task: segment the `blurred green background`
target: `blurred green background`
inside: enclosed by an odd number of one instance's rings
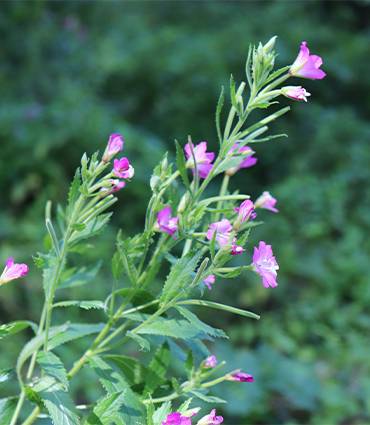
[[[370,290],[369,267],[370,243],[370,123],[370,5],[368,1],[149,2],[1,2],[0,13],[0,192],[0,261],[13,254],[17,260],[32,263],[31,256],[44,248],[43,210],[46,199],[63,202],[69,184],[82,153],[104,148],[109,133],[119,131],[126,137],[126,152],[136,168],[135,180],[120,193],[111,228],[95,240],[86,260],[89,264],[102,257],[106,262],[96,282],[86,289],[75,289],[77,297],[101,298],[110,291],[109,261],[114,251],[114,237],[118,227],[130,234],[140,230],[149,193],[148,185],[151,169],[166,149],[174,152],[174,137],[183,142],[190,133],[194,140],[207,140],[215,147],[214,111],[221,84],[227,85],[230,73],[241,80],[249,42],[267,41],[272,35],[278,35],[278,64],[287,65],[295,59],[301,40],[306,40],[313,52],[322,55],[327,78],[322,81],[295,80],[292,84],[303,84],[312,95],[308,104],[293,104],[292,112],[271,126],[274,133],[287,132],[290,138],[257,146],[258,165],[233,177],[232,186],[254,196],[267,189],[279,199],[280,215],[259,214],[267,223],[254,231],[252,243],[262,239],[272,244],[280,265],[279,286],[276,290],[264,290],[256,277],[249,274],[237,280],[218,282],[209,297],[260,312],[263,318],[257,323],[225,315],[204,317],[205,321],[227,329],[232,342],[218,343],[211,349],[233,367],[242,367],[257,377],[254,384],[239,385],[228,383],[217,389],[216,394],[228,399],[230,404],[220,407],[228,424],[370,424]],[[43,296],[38,270],[33,266],[27,279],[1,287],[0,320],[6,322],[21,318],[37,320]],[[0,368],[12,365],[26,334],[5,342],[1,349]],[[99,320],[99,313],[70,311],[59,319]],[[67,354],[72,358],[82,348],[76,343]]]

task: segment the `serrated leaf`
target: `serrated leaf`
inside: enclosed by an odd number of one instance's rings
[[[0,340],[8,336],[14,335],[29,327],[31,327],[36,333],[37,329],[37,325],[34,323],[30,321],[14,321],[7,324],[4,324],[0,325]]]
[[[168,401],[164,403],[154,412],[152,420],[155,425],[159,424],[163,424],[161,423],[164,422],[167,416],[171,411],[171,403],[172,402]]]
[[[123,374],[125,378],[131,386],[138,384],[146,380],[147,372],[146,368],[135,358],[123,355],[104,355],[102,358],[110,364],[114,364],[115,367]]]
[[[145,393],[153,393],[156,388],[166,381],[166,374],[171,360],[171,356],[169,348],[167,344],[163,344],[156,352],[150,363],[149,362],[148,371],[145,382]]]
[[[201,400],[206,402],[209,403],[226,403],[226,401],[218,397],[214,396],[210,396],[204,393],[199,391],[194,390],[189,392]]]
[[[56,307],[69,307],[73,306],[88,310],[93,309],[105,309],[105,305],[102,301],[98,300],[92,300],[82,301],[74,300],[70,300],[68,301],[64,301],[58,302],[53,305],[54,309]]]
[[[0,424],[3,425],[9,425],[17,404],[17,400],[15,397],[9,398],[4,398],[0,399]]]
[[[230,312],[234,314],[235,314],[259,320],[260,316],[256,314],[249,311],[230,306],[214,302],[194,299],[195,300],[188,300],[179,302],[178,304],[187,305],[194,305],[203,306],[219,310],[222,310]]]
[[[83,285],[88,283],[92,283],[93,279],[95,278],[101,267],[102,262],[98,261],[92,268],[83,267],[75,271],[65,279],[59,284],[58,289],[62,289],[75,287]]]
[[[217,133],[220,145],[222,144],[223,140],[221,128],[221,113],[223,108],[224,102],[224,87],[222,87],[220,95],[217,104],[215,117]]]
[[[49,376],[44,376],[32,389],[39,395],[49,414],[52,420],[54,425],[79,425],[80,421],[78,416],[75,411],[75,407],[72,400],[67,392],[64,391],[62,385],[54,380],[56,379]]]
[[[61,360],[55,354],[50,351],[46,352],[42,351],[37,354],[37,362],[42,370],[46,373],[45,374],[54,378],[58,381],[68,390],[69,383],[66,370]]]
[[[79,241],[95,236],[100,233],[103,229],[108,223],[112,215],[112,211],[108,213],[105,213],[91,219],[86,225],[85,229],[81,231],[76,231],[70,239],[70,245],[77,243]]]
[[[176,305],[176,310],[187,320],[188,320],[191,325],[200,332],[203,333],[210,335],[212,337],[224,338],[228,338],[228,337],[224,332],[223,330],[214,328],[203,322],[193,313],[189,310],[183,307],[177,306]]]
[[[164,286],[162,292],[160,299],[160,303],[164,304],[176,296],[183,291],[185,292],[191,282],[194,271],[202,255],[201,251],[196,252],[198,253],[190,252],[185,256],[177,260],[175,264],[171,268],[169,275],[168,275]]]
[[[150,345],[149,341],[133,332],[129,331],[128,331],[126,335],[134,341],[140,346],[140,350],[143,351],[150,351]]]
[[[117,393],[110,394],[99,400],[97,404],[94,408],[94,413],[103,425],[113,425],[111,424],[120,425],[125,425],[119,412],[120,409],[124,403],[125,397],[125,392],[115,392]]]
[[[138,271],[137,271],[133,257],[131,255],[130,250],[127,244],[127,241],[121,240],[117,245],[117,249],[122,263],[123,269],[130,281],[132,285],[136,286],[138,278]]]
[[[175,140],[176,152],[176,163],[178,170],[179,171],[184,184],[188,189],[190,186],[188,175],[186,167],[186,162],[183,150],[177,140]]]
[[[73,205],[76,201],[80,193],[80,188],[81,182],[80,171],[78,168],[76,171],[69,190],[68,197],[68,213],[70,213]]]
[[[49,340],[48,348],[51,350],[67,342],[86,336],[98,333],[103,329],[105,323],[91,324],[80,324],[72,323],[67,325],[65,331],[53,335]]]

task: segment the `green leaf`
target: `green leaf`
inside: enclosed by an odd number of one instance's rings
[[[54,425],[79,425],[80,421],[75,411],[75,407],[68,393],[64,391],[63,387],[60,383],[56,382],[54,378],[49,376],[44,376],[32,389],[39,395],[48,412],[49,413]]]
[[[135,358],[127,356],[121,355],[104,355],[102,358],[110,364],[114,364],[115,367],[123,374],[125,378],[131,386],[138,384],[146,380],[147,376],[147,371],[145,367]]]
[[[165,420],[167,416],[171,411],[171,403],[172,402],[168,401],[164,403],[154,412],[154,414],[152,420],[155,425],[160,424]]]
[[[218,397],[213,396],[209,396],[204,393],[199,391],[194,390],[189,392],[201,400],[206,402],[209,403],[226,403],[226,401]]]
[[[175,140],[176,152],[176,164],[179,171],[184,184],[186,186],[187,190],[190,186],[188,175],[186,167],[186,162],[183,150],[177,140]]]
[[[98,333],[103,329],[105,323],[91,324],[78,324],[72,323],[68,324],[66,330],[53,335],[49,340],[48,348],[51,350],[67,342],[86,336]]]
[[[125,392],[118,392],[110,394],[99,400],[97,404],[94,409],[94,414],[96,415],[103,425],[109,425],[113,424],[118,425],[125,425],[119,412],[120,408],[123,406],[125,399]]]
[[[80,190],[81,180],[79,167],[76,171],[69,190],[68,197],[68,214],[70,214],[72,208],[78,197],[80,193]]]
[[[66,370],[61,360],[55,354],[50,351],[46,352],[42,351],[37,354],[37,362],[42,370],[44,371],[46,375],[53,377],[63,385],[65,389],[68,389],[69,383]]]
[[[150,343],[144,338],[140,336],[133,332],[129,331],[128,331],[126,335],[133,340],[140,346],[140,350],[143,351],[150,351]]]
[[[136,286],[138,278],[138,272],[136,268],[134,260],[130,253],[130,250],[127,241],[121,239],[117,244],[117,249],[122,263],[123,269],[125,273],[129,279],[132,285]]]
[[[10,422],[17,404],[17,400],[15,397],[9,398],[11,397],[7,398],[4,398],[0,399],[0,424],[3,425],[9,425]]]
[[[116,251],[113,256],[112,259],[111,266],[112,270],[112,274],[115,280],[117,280],[117,281],[122,277],[123,273],[123,266],[120,258],[120,254]]]
[[[8,336],[14,335],[29,327],[31,327],[36,333],[37,329],[37,325],[34,323],[30,321],[15,321],[7,324],[0,325],[0,340]]]
[[[103,229],[108,223],[112,215],[112,211],[108,213],[105,213],[95,217],[87,223],[85,229],[81,231],[75,231],[75,234],[71,237],[70,242],[71,245],[77,243],[78,241],[86,239],[95,236],[100,233]]]
[[[66,307],[75,306],[84,309],[88,310],[93,309],[105,309],[105,305],[102,301],[96,300],[79,301],[77,300],[70,300],[68,301],[64,301],[58,302],[53,305],[54,309],[56,307]]]
[[[222,87],[220,95],[218,101],[216,109],[216,113],[215,117],[217,133],[220,145],[222,144],[223,140],[221,128],[221,113],[223,108],[224,102],[224,87]]]
[[[98,261],[93,267],[89,269],[90,268],[83,267],[77,270],[72,269],[67,277],[59,284],[58,289],[62,289],[75,287],[83,285],[89,283],[93,284],[92,280],[93,281],[97,275],[101,267],[102,262]]]
[[[191,282],[194,271],[202,255],[202,253],[199,249],[198,253],[190,252],[185,256],[177,260],[175,264],[171,268],[170,272],[167,278],[161,294],[160,301],[163,304],[165,304],[183,291],[185,292]]]
[[[14,373],[14,369],[13,369],[7,368],[9,369],[0,369],[0,384],[7,381],[13,377]]]
[[[189,310],[183,307],[176,306],[176,310],[196,329],[200,332],[208,335],[212,337],[224,338],[228,338],[228,337],[223,330],[214,328],[203,322],[193,313]]]
[[[148,371],[145,382],[146,383],[144,393],[153,393],[156,388],[163,384],[166,380],[166,375],[170,362],[171,358],[171,354],[169,348],[167,344],[163,344],[156,352],[150,363],[149,362]]]
[[[194,299],[178,302],[178,304],[187,305],[194,305],[203,306],[219,310],[222,310],[230,312],[234,314],[240,315],[246,317],[252,318],[258,320],[260,319],[260,316],[256,314],[249,311],[222,304],[214,302]]]

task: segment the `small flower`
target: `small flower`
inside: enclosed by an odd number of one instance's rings
[[[284,96],[294,100],[307,102],[307,97],[312,95],[310,93],[305,90],[302,86],[286,86],[281,89],[281,92]]]
[[[110,135],[107,146],[105,152],[103,156],[103,161],[106,162],[110,161],[111,158],[119,152],[123,150],[124,142],[123,138],[120,134],[116,133],[114,133]]]
[[[199,420],[196,425],[218,425],[222,423],[224,419],[223,418],[222,416],[216,416],[216,409],[212,409],[212,410],[210,413]]]
[[[157,217],[157,226],[160,231],[167,233],[172,236],[177,230],[178,228],[178,217],[171,217],[172,211],[171,207],[167,206],[162,209],[162,210],[158,212]]]
[[[128,179],[132,178],[134,175],[134,169],[131,165],[127,157],[122,157],[122,158],[114,160],[113,172],[116,177]]]
[[[210,224],[210,225],[206,234],[206,236],[208,240],[212,240],[214,236],[215,232],[216,234],[215,238],[219,246],[222,247],[229,244],[230,243],[230,239],[232,228],[230,221],[226,219],[222,219],[221,221]]]
[[[239,155],[245,155],[244,159],[242,159],[239,165],[235,167],[232,167],[226,171],[226,174],[230,176],[234,175],[237,171],[243,168],[249,168],[253,166],[257,163],[258,159],[254,157],[253,158],[254,151],[248,146],[244,146],[240,147],[238,142],[233,145],[233,147],[229,150],[228,155],[235,155],[236,152]]]
[[[196,145],[192,145],[192,150],[190,143],[187,143],[184,148],[185,153],[187,161],[187,167],[193,169],[193,174],[195,169],[194,158],[195,158],[196,165],[199,177],[205,179],[208,175],[213,166],[212,161],[214,160],[215,154],[212,152],[207,152],[207,142],[203,141]]]
[[[233,256],[242,254],[245,250],[243,247],[236,244],[236,239],[234,239],[234,240],[231,247],[231,253]]]
[[[264,241],[260,241],[259,246],[254,248],[254,251],[252,264],[254,271],[260,275],[262,279],[263,286],[266,288],[271,287],[276,287],[278,284],[276,279],[277,277],[277,271],[279,268],[278,264],[273,254],[272,250],[271,245],[267,245]]]
[[[249,220],[250,219],[252,220],[256,218],[255,207],[253,202],[249,200],[244,200],[240,205],[240,206],[235,208],[234,211],[238,213],[238,217],[237,220],[239,224],[244,223],[244,222]]]
[[[215,355],[211,355],[207,357],[204,362],[204,367],[207,368],[212,368],[216,367],[217,363],[217,359]]]
[[[207,287],[210,291],[212,288],[212,286],[215,282],[215,275],[212,274],[208,276],[203,280],[203,282]]]
[[[272,196],[268,191],[264,191],[261,196],[256,199],[255,203],[255,207],[257,208],[261,208],[266,209],[272,212],[277,213],[278,211],[279,210],[275,208],[276,202],[277,204],[277,199]]]
[[[233,381],[242,382],[254,382],[254,378],[253,375],[245,373],[246,372],[235,372],[237,373],[233,373],[230,377],[229,380]]]
[[[162,425],[192,425],[190,417],[184,416],[179,412],[175,412],[168,414],[165,420],[166,421],[162,421]]]
[[[108,182],[110,185],[110,187],[102,187],[101,190],[102,195],[105,196],[115,192],[117,192],[123,188],[126,184],[126,182],[122,180],[122,181],[118,179],[109,179]]]
[[[290,68],[289,73],[294,76],[311,79],[314,80],[319,79],[323,79],[327,74],[322,70],[320,68],[323,62],[321,57],[316,55],[310,55],[310,52],[306,42],[304,40],[301,44],[299,53],[296,59]]]
[[[13,280],[16,279],[23,277],[28,274],[29,270],[28,266],[25,264],[20,264],[14,263],[14,259],[11,257],[9,257],[6,262],[5,268],[4,269],[0,277],[0,285],[4,284]]]

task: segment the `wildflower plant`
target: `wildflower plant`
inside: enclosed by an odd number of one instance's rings
[[[33,261],[43,277],[44,303],[38,324],[24,320],[1,325],[0,334],[2,340],[30,326],[35,335],[19,353],[14,370],[21,392],[0,400],[0,423],[15,425],[24,417],[24,425],[36,423],[39,418],[50,417],[54,424],[203,425],[220,424],[224,420],[215,410],[224,401],[212,395],[212,387],[226,381],[254,383],[253,370],[244,371],[228,365],[209,351],[210,342],[216,338],[227,338],[225,332],[201,321],[196,314],[201,309],[221,310],[257,321],[261,317],[255,312],[207,300],[213,285],[220,285],[223,278],[233,278],[244,272],[258,273],[265,288],[277,287],[278,264],[270,245],[261,240],[254,248],[250,241],[251,230],[260,224],[257,220],[261,208],[277,213],[275,198],[266,190],[254,203],[248,194],[229,191],[229,182],[233,175],[255,166],[257,162],[252,145],[285,136],[268,134],[269,124],[289,111],[288,106],[267,113],[280,96],[306,101],[309,94],[300,86],[281,86],[292,76],[320,79],[326,75],[320,68],[322,59],[310,54],[305,41],[294,64],[274,71],[276,36],[269,41],[249,49],[246,65],[246,80],[238,84],[230,78],[230,109],[224,114],[224,90],[220,95],[216,110],[217,153],[211,151],[207,141],[194,143],[190,137],[182,144],[176,141],[176,159],[172,163],[166,153],[154,170],[150,183],[152,193],[147,207],[143,232],[127,238],[122,231],[117,234],[115,253],[112,259],[112,290],[104,300],[65,299],[69,289],[82,284],[93,284],[97,269],[72,267],[70,259],[74,253],[83,253],[86,241],[99,235],[109,222],[112,206],[118,201],[117,194],[134,176],[134,167],[128,158],[119,156],[125,145],[121,134],[111,134],[103,154],[83,155],[69,190],[67,205],[53,208],[49,201],[46,206],[45,223],[50,243],[50,252],[36,254]],[[101,388],[101,398],[78,405],[69,392],[71,380],[75,379],[82,367],[91,369]],[[54,309],[67,309],[71,307],[101,310],[100,323],[55,323]],[[68,370],[58,348],[79,338],[88,339],[88,347]],[[1,285],[26,275],[29,267],[8,259],[0,280]],[[251,113],[258,108],[267,112],[258,122],[251,122]],[[210,183],[223,176],[218,194],[211,194]],[[1,380],[5,382],[13,376],[13,369],[1,374]],[[233,265],[234,255],[240,255],[244,264],[240,266]],[[199,402],[211,403],[208,411],[200,412]],[[183,369],[180,373],[174,366],[176,359],[182,360]],[[163,283],[160,278],[160,271],[169,270]]]

